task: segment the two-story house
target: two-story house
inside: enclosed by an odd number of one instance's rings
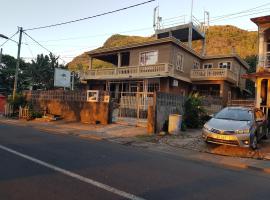
[[[256,107],[258,108],[262,108],[268,116],[269,114],[268,110],[270,106],[270,50],[270,15],[266,16],[264,16],[250,19],[258,26],[258,61],[255,73],[243,75],[243,78],[251,79],[255,82],[256,90]]]
[[[208,95],[222,97],[225,104],[229,98],[236,97],[240,94],[239,91],[245,89],[245,80],[241,79],[241,75],[246,73],[248,68],[248,64],[235,54],[229,55],[202,56],[187,46],[179,40],[173,37],[167,37],[141,43],[135,43],[123,46],[105,48],[101,48],[87,52],[90,58],[89,69],[81,74],[81,79],[87,81],[88,89],[95,90],[106,90],[111,92],[114,98],[118,98],[121,92],[153,92],[158,91],[186,95],[192,91],[196,91],[203,95]],[[92,68],[93,59],[98,59],[113,64],[113,67],[107,67],[96,69]]]

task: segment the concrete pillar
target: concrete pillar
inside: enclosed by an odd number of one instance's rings
[[[202,41],[202,53],[201,51],[202,56],[205,56],[206,54],[206,41],[205,37]]]
[[[260,30],[259,33],[259,45],[258,49],[259,47],[258,52],[258,61],[257,72],[260,67],[264,67],[265,61],[264,63],[265,59],[265,34],[263,30]]]
[[[258,78],[257,80],[256,78],[256,108],[260,108],[261,102],[261,83],[262,79]]]
[[[116,66],[121,67],[121,53],[119,51],[118,56],[118,65]]]
[[[93,59],[91,56],[89,59],[89,68],[87,69],[91,70],[92,69],[92,65]]]
[[[193,25],[191,21],[189,25],[189,29],[188,42],[188,47],[191,48],[192,48],[192,39],[193,35],[192,37]]]
[[[220,97],[223,97],[224,93],[224,84],[222,84],[224,83],[220,84]]]

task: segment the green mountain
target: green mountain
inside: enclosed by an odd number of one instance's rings
[[[229,54],[234,51],[239,54],[243,58],[253,55],[257,55],[257,32],[253,31],[246,31],[238,28],[234,26],[227,25],[225,26],[210,26],[206,34],[206,49],[207,55],[216,55]],[[122,35],[116,34],[107,39],[102,47],[111,47],[120,46],[133,43],[149,41],[156,39],[153,37],[148,37],[132,36]],[[73,70],[84,69],[88,68],[89,59],[86,53],[83,53],[72,60],[68,65],[69,68]],[[94,68],[99,68],[103,66],[109,67],[113,66],[109,63],[106,63],[98,60],[94,60],[93,63]],[[197,52],[201,52],[201,43],[202,42],[198,41],[193,42],[193,47]]]

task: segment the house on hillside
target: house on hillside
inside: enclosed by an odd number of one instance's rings
[[[198,92],[204,96],[221,97],[225,105],[229,99],[239,97],[245,89],[246,81],[240,77],[246,73],[249,67],[247,63],[234,53],[229,55],[219,55],[205,56],[205,47],[206,43],[205,32],[208,26],[206,22],[199,23],[193,15],[191,22],[178,24],[172,27],[170,24],[167,26],[160,22],[161,17],[157,17],[154,21],[154,26],[156,39],[149,41],[108,48],[100,48],[87,52],[90,61],[88,70],[81,73],[80,78],[87,82],[88,89],[93,90],[105,90],[110,92],[113,98],[119,99],[121,93],[130,92],[154,92],[158,91],[175,94],[188,95],[191,91]],[[114,67],[109,67],[104,66],[104,68],[94,69],[92,65],[94,58],[114,65]],[[192,41],[197,40],[202,41],[202,48],[201,55],[192,49]],[[208,13],[205,12],[207,18]]]
[[[87,87],[91,90],[105,90],[110,91],[114,98],[119,98],[121,92],[153,92],[158,91],[177,94],[187,95],[192,91],[196,91],[203,95],[207,96],[222,97],[225,104],[229,98],[237,98],[241,91],[245,90],[245,80],[240,78],[242,74],[246,73],[249,67],[248,64],[235,54],[227,55],[203,56],[199,54],[174,37],[163,38],[141,43],[135,43],[123,46],[105,48],[101,48],[87,52],[90,58],[89,69],[81,74],[81,80],[87,81]],[[109,68],[106,67],[97,69],[92,68],[93,59],[101,60],[113,64],[115,67]]]

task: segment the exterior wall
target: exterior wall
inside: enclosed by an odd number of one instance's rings
[[[161,78],[160,81],[160,92],[164,92],[172,94],[181,95],[188,95],[188,94],[190,91],[191,84],[187,83],[183,81],[177,80],[178,82],[178,86],[173,86],[173,81],[177,79],[169,78]]]
[[[213,68],[218,68],[220,62],[230,62],[232,63],[232,67],[231,70],[235,73],[237,74],[238,78],[238,83],[236,83],[241,89],[241,90],[245,89],[246,85],[246,79],[241,78],[241,74],[242,75],[247,73],[247,69],[243,66],[234,58],[219,58],[217,59],[207,59],[202,62],[202,67],[203,65],[203,64],[207,64],[211,63],[213,64]]]
[[[158,52],[158,63],[172,63],[170,62],[171,48],[172,44],[160,44],[158,45],[145,47],[135,48],[130,50],[130,66],[137,66],[141,63],[139,63],[140,53],[144,52],[157,50]]]
[[[187,52],[183,49],[175,45],[172,45],[171,51],[171,59],[170,57],[171,62],[170,63],[174,65],[175,65],[176,59],[176,55],[179,53],[183,55],[184,57],[184,59],[183,72],[179,72],[180,75],[186,78],[190,78],[190,72],[193,67],[193,63],[195,60],[199,62],[200,64],[202,61],[202,60],[196,56],[188,52]]]
[[[91,81],[88,81],[88,89],[91,90],[106,90],[106,81],[93,80],[89,80]]]
[[[110,123],[111,119],[110,118],[110,105],[109,103],[97,102],[98,103],[90,102],[79,102],[52,100],[41,100],[33,102],[32,102],[36,110],[47,110],[48,114],[59,115],[62,117],[67,121],[80,121],[84,123],[96,124],[98,122],[102,124],[106,124]]]

